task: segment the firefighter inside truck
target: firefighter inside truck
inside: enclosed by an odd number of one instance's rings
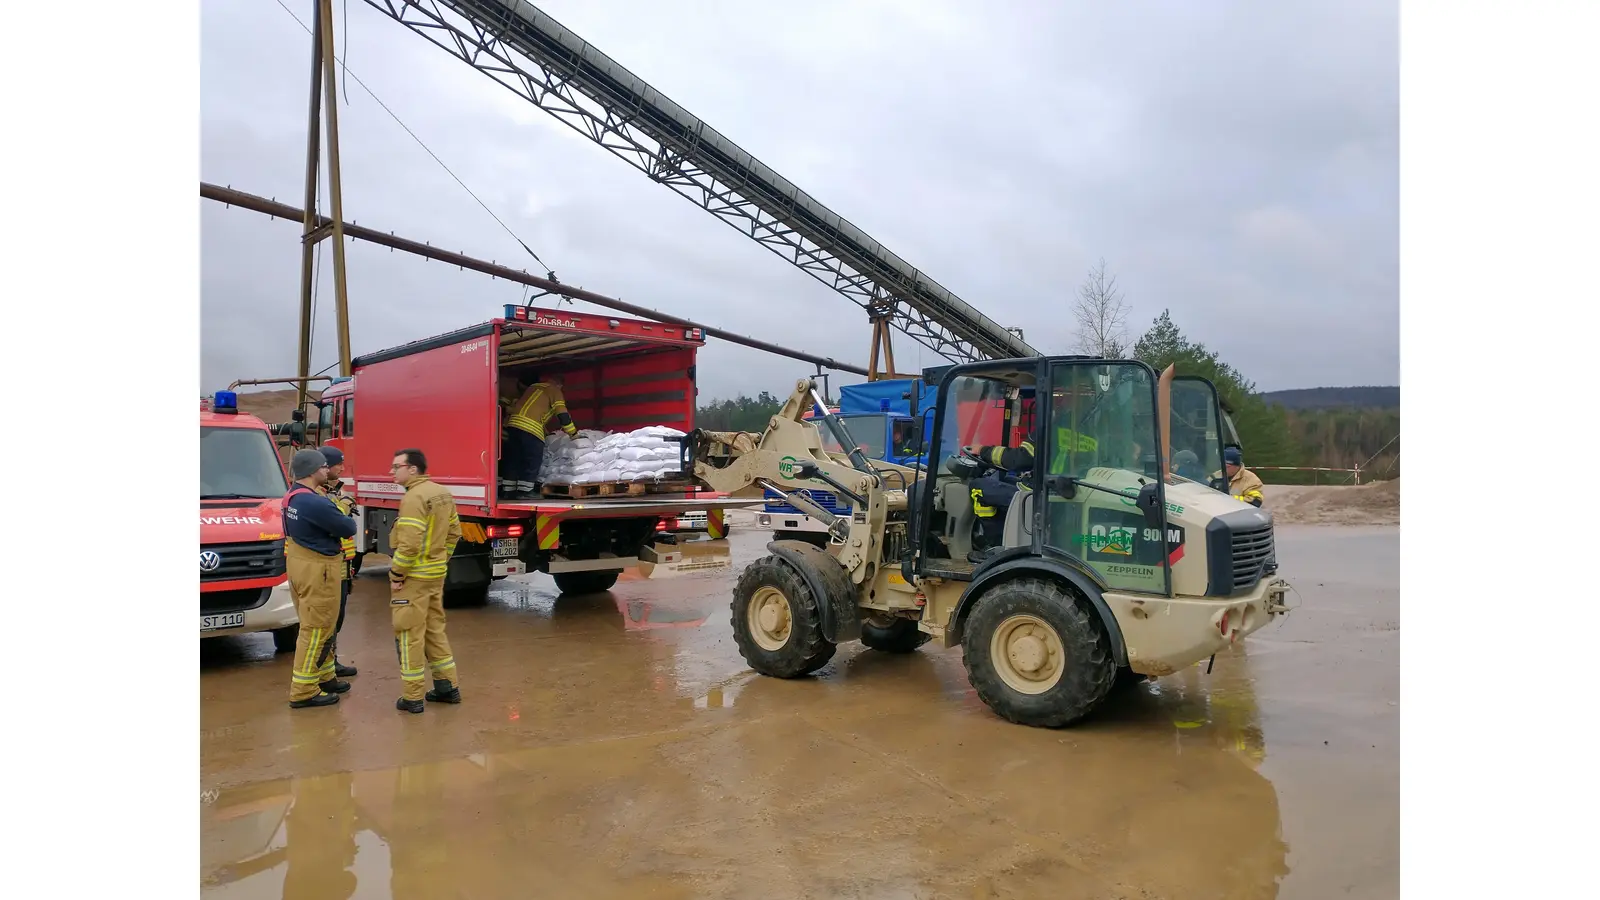
[[[501,499],[528,499],[538,496],[541,487],[540,470],[544,457],[545,443],[554,428],[576,430],[576,423],[571,417],[562,394],[563,376],[557,371],[541,371],[532,365],[501,369],[499,392],[501,441],[498,479]],[[534,391],[535,385],[542,385],[540,390]]]

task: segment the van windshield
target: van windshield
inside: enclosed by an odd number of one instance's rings
[[[246,499],[283,497],[288,487],[276,449],[268,435],[262,430],[251,428],[202,427],[200,437],[200,499]]]

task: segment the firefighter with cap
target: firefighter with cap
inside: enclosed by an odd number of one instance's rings
[[[290,692],[291,709],[332,705],[351,687],[348,682],[338,680],[334,663],[340,585],[344,564],[340,540],[354,535],[356,524],[320,491],[329,477],[327,459],[320,450],[302,449],[293,454],[290,466],[295,482],[282,501],[288,576],[299,621]]]
[[[457,670],[446,634],[442,592],[449,562],[462,531],[451,491],[428,478],[425,454],[416,448],[397,451],[391,466],[394,482],[406,488],[388,541],[393,550],[390,570],[391,616],[404,691],[395,708],[408,713],[423,713],[424,701],[461,703]],[[433,688],[424,694],[425,662],[433,677]]]
[[[320,449],[328,463],[328,479],[320,490],[346,515],[355,521],[354,499],[344,492],[344,484],[341,479],[345,464],[345,457],[338,448],[325,446]],[[338,617],[335,629],[335,636],[342,632],[342,626],[345,620],[348,599],[351,592],[354,573],[355,543],[354,537],[347,537],[340,540],[344,564],[340,592]],[[358,673],[357,668],[339,662],[336,652],[334,661],[336,675],[341,678],[355,677]]]
[[[1259,477],[1249,470],[1243,467],[1242,452],[1238,447],[1230,446],[1224,449],[1224,463],[1230,491],[1234,498],[1259,508],[1263,505],[1263,483]]]
[[[576,437],[578,429],[568,411],[562,389],[564,381],[556,375],[539,380],[535,375],[532,383],[528,385],[511,405],[505,420],[507,441],[505,450],[507,477],[516,481],[513,490],[506,499],[521,499],[536,496],[545,449],[545,441],[552,423],[570,435]]]

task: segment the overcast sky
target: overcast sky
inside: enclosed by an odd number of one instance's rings
[[[1087,2],[868,0],[777,4],[548,0],[539,7],[1002,325],[1019,325],[1042,352],[1069,352],[1074,340],[1070,302],[1089,267],[1103,255],[1131,305],[1130,340],[1165,307],[1186,334],[1216,350],[1264,389],[1398,383],[1398,7],[1393,1]],[[334,4],[340,54],[363,81],[567,283],[806,351],[866,364],[871,326],[854,304],[360,0]],[[202,179],[301,205],[310,38],[276,0],[210,0],[201,6]],[[299,226],[202,200],[202,392],[242,377],[293,375],[297,356]],[[345,218],[535,272],[533,260],[352,80],[339,109]],[[355,242],[347,246],[352,342],[357,355],[484,320],[523,296],[523,287]],[[763,389],[784,393],[807,365],[712,340],[700,363],[701,401]],[[325,245],[313,371],[336,362],[330,246]],[[900,368],[943,362],[897,332]],[[315,3],[283,0],[308,25]]]

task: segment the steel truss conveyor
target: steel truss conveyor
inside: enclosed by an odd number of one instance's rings
[[[950,361],[1035,356],[1036,350],[932,280],[531,4],[520,0],[364,0],[372,6],[476,68],[676,192],[688,198],[855,302],[875,319],[883,320]]]

